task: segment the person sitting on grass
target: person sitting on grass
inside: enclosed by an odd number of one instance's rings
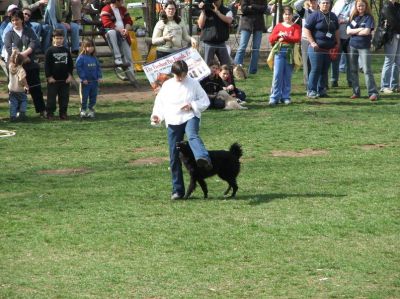
[[[196,160],[198,166],[208,170],[212,169],[211,161],[208,153],[199,135],[199,131],[201,112],[205,111],[210,103],[206,93],[201,87],[198,81],[187,76],[188,67],[185,61],[181,60],[173,63],[171,69],[174,78],[165,81],[156,97],[151,117],[151,122],[157,125],[164,120],[167,128],[170,159],[170,165],[172,180],[172,192],[171,199],[175,200],[184,198],[185,190],[181,162],[179,158],[179,152],[176,146],[177,142],[183,141],[185,133],[187,136],[188,142]]]
[[[227,65],[222,65],[219,73],[219,77],[222,79],[223,85],[223,89],[227,91],[229,95],[230,95],[235,98],[237,98],[239,104],[245,104],[246,102],[246,96],[245,92],[237,88],[235,84],[233,75],[231,71],[231,68]]]
[[[8,85],[9,93],[10,117],[10,121],[16,121],[17,119],[24,120],[26,116],[27,104],[27,97],[26,93],[30,90],[26,78],[26,73],[22,65],[24,58],[17,49],[14,49],[10,57],[9,62],[9,81]]]
[[[44,67],[47,80],[47,118],[51,121],[54,117],[54,113],[56,109],[56,101],[58,96],[59,108],[59,112],[60,120],[67,120],[67,113],[69,101],[70,83],[73,79],[72,75],[73,71],[73,61],[69,50],[63,46],[64,42],[64,33],[62,29],[55,29],[53,32],[53,46],[48,49],[45,55],[45,63]]]
[[[219,63],[215,62],[210,63],[209,66],[211,72],[209,76],[201,80],[200,84],[206,93],[209,99],[210,103],[209,109],[225,109],[225,101],[217,97],[219,91],[223,90],[224,85],[222,80],[219,75],[220,67]]]

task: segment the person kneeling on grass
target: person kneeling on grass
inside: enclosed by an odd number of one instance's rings
[[[156,97],[151,117],[152,124],[159,125],[164,119],[167,129],[170,159],[170,166],[172,178],[172,192],[171,199],[179,199],[183,198],[185,191],[181,162],[179,158],[179,152],[176,147],[176,143],[182,141],[185,133],[196,160],[198,166],[210,170],[212,166],[209,155],[198,133],[199,129],[201,114],[210,104],[208,96],[197,81],[187,76],[188,70],[187,64],[183,60],[172,63],[171,72],[175,77],[165,81]]]

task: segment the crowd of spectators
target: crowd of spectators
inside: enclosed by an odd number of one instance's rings
[[[379,24],[373,17],[367,0],[337,0],[333,3],[329,0],[298,0],[293,3],[293,7],[285,6],[283,10],[284,22],[276,25],[271,34],[270,41],[272,45],[279,44],[279,49],[275,54],[275,69],[273,75],[269,102],[275,105],[280,102],[290,104],[290,94],[291,72],[293,68],[293,44],[301,42],[301,53],[303,60],[304,83],[306,87],[306,96],[311,99],[328,96],[328,90],[339,86],[339,74],[345,72],[348,87],[352,87],[351,99],[361,97],[358,75],[360,70],[364,73],[368,96],[371,101],[377,101],[380,93],[388,94],[399,91],[400,41],[400,4],[394,0],[388,0],[380,13]],[[39,53],[45,54],[53,45],[53,31],[63,32],[63,46],[70,54],[77,55],[80,49],[80,31],[82,27],[83,12],[81,0],[21,0],[8,6],[0,24],[0,45],[3,60],[9,63],[11,55],[17,50],[19,55],[13,54],[15,66],[21,58],[27,84],[36,112],[42,116],[46,117],[46,107],[41,88],[38,64],[35,55]],[[226,79],[232,80],[232,65],[244,65],[244,55],[251,36],[253,36],[248,73],[257,74],[262,35],[265,30],[264,15],[275,11],[275,7],[262,0],[240,0],[234,12],[240,17],[238,31],[240,35],[239,44],[235,57],[231,57],[227,44],[234,19],[234,15],[231,9],[224,5],[223,0],[206,1],[198,3],[200,11],[197,23],[199,28],[204,59],[212,71],[210,76],[202,81],[202,85],[208,94],[211,84],[214,94],[217,89],[224,89],[233,84],[221,83],[220,71]],[[99,16],[114,56],[114,64],[133,69],[129,32],[132,28],[132,20],[122,0],[109,0],[98,7]],[[164,2],[164,8],[160,13],[160,18],[153,31],[152,42],[157,48],[157,58],[162,58],[190,44],[194,47],[198,47],[197,39],[189,35],[187,24],[180,18],[177,4],[172,0]],[[387,29],[388,37],[384,45],[384,60],[381,79],[380,90],[376,85],[371,67],[371,41],[374,29],[379,25]],[[221,108],[224,104],[210,96],[211,107]],[[244,101],[243,95],[237,91],[233,93],[240,101]],[[329,81],[329,68],[332,76]],[[220,87],[215,88],[216,81]]]

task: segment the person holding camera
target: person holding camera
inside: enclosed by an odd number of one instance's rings
[[[199,7],[201,11],[198,21],[198,25],[201,30],[200,40],[204,42],[204,57],[207,64],[210,64],[214,59],[215,54],[222,65],[223,64],[231,65],[231,57],[230,57],[225,43],[229,38],[229,32],[230,26],[233,20],[232,12],[226,7],[222,3],[223,0],[205,0],[199,3]]]

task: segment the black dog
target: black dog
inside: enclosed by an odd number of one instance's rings
[[[237,143],[232,144],[229,151],[220,150],[216,151],[208,151],[212,164],[212,169],[208,170],[198,166],[195,159],[192,151],[187,141],[183,141],[181,142],[177,142],[176,147],[179,152],[179,156],[183,164],[184,164],[190,175],[190,183],[184,198],[186,199],[189,197],[196,187],[197,181],[200,185],[204,194],[204,198],[208,198],[208,192],[207,185],[204,179],[212,176],[216,174],[222,179],[228,182],[229,186],[227,190],[223,193],[226,197],[232,187],[233,192],[230,197],[235,197],[238,187],[236,179],[240,171],[240,162],[239,160],[242,155],[242,151],[241,146]]]

